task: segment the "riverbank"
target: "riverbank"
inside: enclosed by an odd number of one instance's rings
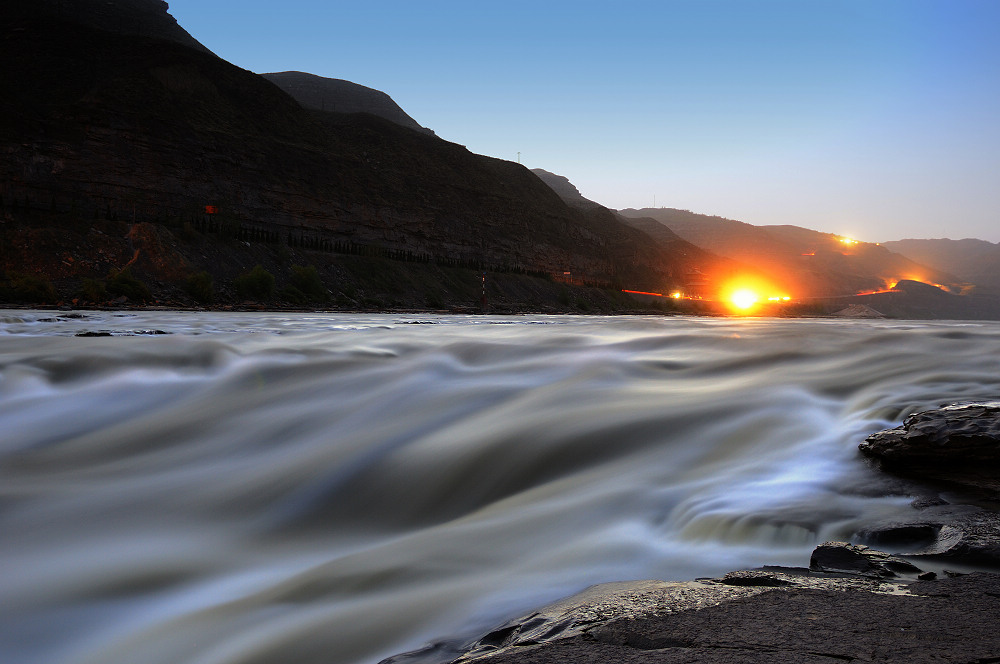
[[[903,662],[992,662],[1000,650],[1000,637],[994,629],[1000,617],[1000,574],[977,573],[927,581],[899,581],[850,576],[820,576],[807,570],[735,572],[722,578],[679,583],[647,581],[600,586],[505,625],[477,641],[468,652],[452,660],[457,664],[554,664],[624,662],[682,663],[880,661]],[[415,653],[388,660],[383,664],[428,661]]]

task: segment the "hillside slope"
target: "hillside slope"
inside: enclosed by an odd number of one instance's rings
[[[613,219],[596,219],[571,208],[526,168],[511,162],[474,155],[465,148],[368,114],[348,114],[307,110],[267,80],[175,38],[115,32],[128,7],[151,7],[151,0],[119,0],[112,5],[96,0],[79,0],[80,14],[100,16],[102,21],[78,23],[73,13],[54,15],[24,2],[24,11],[0,18],[1,86],[24,93],[5,98],[0,108],[0,193],[5,217],[18,224],[36,225],[56,214],[61,225],[74,233],[73,246],[107,219],[154,226],[143,237],[161,236],[188,227],[254,242],[388,256],[554,274],[572,273],[579,280],[594,283],[622,282],[641,288],[662,287],[676,269],[647,236]],[[195,254],[149,261],[152,240],[143,244],[135,236],[127,244],[138,249],[139,266],[157,280],[177,280],[183,270],[233,271]],[[3,269],[18,270],[32,244],[20,238],[22,249],[5,251]],[[57,268],[63,277],[95,277],[93,270],[76,260]],[[87,13],[86,7],[119,8],[122,15]],[[59,251],[60,233],[52,233],[52,250]],[[158,242],[173,246],[176,236]],[[164,24],[171,22],[161,2]]]
[[[673,209],[622,209],[621,215],[632,218],[650,217],[666,226],[686,240],[707,250],[756,268],[797,297],[823,297],[846,296],[860,292],[881,290],[903,278],[941,284],[958,290],[959,279],[944,272],[919,264],[880,245],[853,241],[847,238],[794,226],[756,226],[738,221]]]
[[[303,108],[341,113],[367,113],[378,116],[404,127],[427,133],[434,133],[420,125],[411,117],[386,93],[345,80],[327,78],[303,72],[262,73],[263,77],[273,83],[296,100]]]
[[[974,239],[951,240],[947,239],[904,239],[882,243],[889,249],[919,262],[956,275],[959,279],[975,284],[978,288],[1000,293],[1000,245],[982,240]]]

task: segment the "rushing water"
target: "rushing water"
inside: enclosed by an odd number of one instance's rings
[[[0,315],[0,661],[22,664],[232,664],[369,662],[437,640],[465,639],[511,616],[598,582],[644,578],[685,579],[763,564],[804,565],[817,542],[848,538],[867,521],[910,511],[905,496],[887,496],[855,450],[862,437],[924,406],[1000,394],[1000,324],[982,323],[625,317],[462,317],[188,313],[74,314],[11,311]],[[80,332],[110,332],[113,336],[79,337]]]

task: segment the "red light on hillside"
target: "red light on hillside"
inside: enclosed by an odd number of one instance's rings
[[[205,214],[210,214],[208,215],[217,214],[218,212],[218,207],[214,205],[206,205],[205,208]]]

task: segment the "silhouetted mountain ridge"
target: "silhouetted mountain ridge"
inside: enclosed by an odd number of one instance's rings
[[[370,113],[405,127],[419,131],[433,134],[431,130],[423,127],[411,117],[386,93],[345,80],[320,77],[316,75],[302,72],[263,73],[262,76],[276,85],[292,97],[305,108],[324,111],[343,113]]]
[[[168,11],[169,5],[163,0],[11,0],[3,11],[8,21],[14,22],[20,20],[41,18],[61,22],[68,22],[116,34],[147,37],[171,41],[209,53],[208,49],[182,28]]]

